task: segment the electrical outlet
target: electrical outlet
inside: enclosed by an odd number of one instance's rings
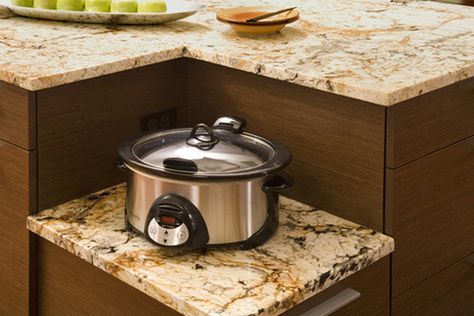
[[[177,124],[177,108],[167,110],[153,113],[140,117],[140,126],[141,132],[150,132],[162,130],[175,128]]]

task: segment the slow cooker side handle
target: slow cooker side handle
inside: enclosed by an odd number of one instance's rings
[[[291,176],[284,172],[281,172],[270,176],[264,183],[262,189],[266,192],[280,192],[285,191],[291,188],[294,184],[294,180]]]
[[[115,161],[115,166],[119,171],[124,172],[128,169],[127,168],[123,159],[119,157],[117,157]]]

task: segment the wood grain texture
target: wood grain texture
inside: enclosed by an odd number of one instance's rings
[[[38,315],[43,316],[65,315],[72,316],[77,315],[100,316],[131,316],[146,316],[151,315],[176,316],[181,315],[157,301],[79,258],[45,240],[39,238],[39,278]]]
[[[26,228],[26,217],[35,206],[35,152],[29,152],[8,143],[0,141],[0,242],[0,315],[28,315],[29,304],[28,300],[30,272],[29,267],[29,234]]]
[[[186,64],[182,61],[174,61],[146,67],[38,92],[38,143],[39,209],[43,209],[126,180],[116,167],[118,144],[140,132],[140,117],[166,109],[184,106],[184,99],[186,91]]]
[[[394,296],[398,295],[474,251],[474,136],[463,141],[395,170],[387,170],[387,217],[391,218],[392,226],[387,226],[387,233],[392,234],[396,242],[396,249],[392,257],[392,287]]]
[[[474,78],[466,80],[387,108],[387,167],[395,168],[447,146],[453,143],[474,135]]]
[[[383,229],[383,197],[385,108],[369,104],[364,102],[314,90],[263,77],[197,61],[189,61],[189,68],[187,125],[203,122],[212,124],[219,115],[238,115],[248,120],[248,131],[283,142],[293,151],[294,159],[287,171],[296,178],[296,185],[287,195],[301,201],[333,212],[338,215],[379,230]]]
[[[474,0],[434,0],[437,2],[443,2],[455,4],[471,6],[474,6]]]
[[[34,149],[36,145],[36,139],[35,135],[36,131],[36,105],[34,101],[35,93],[17,87],[0,81],[0,140],[4,140],[25,149]]]
[[[399,296],[393,299],[393,316],[404,316],[408,315],[425,316],[446,316],[444,315],[457,316],[474,315],[474,263],[469,261],[465,258],[460,261]],[[472,253],[470,260],[474,260],[473,255]]]
[[[348,288],[355,290],[361,293],[360,297],[331,315],[334,316],[352,316],[356,315],[373,316],[388,316],[390,305],[389,278],[390,269],[389,266],[389,256],[382,259],[350,277],[330,287],[319,294],[294,307],[282,315],[285,316],[298,316],[323,302],[342,291]]]

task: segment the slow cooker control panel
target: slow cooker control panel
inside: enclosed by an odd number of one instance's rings
[[[146,238],[155,244],[167,247],[174,247],[178,246],[191,249],[202,248],[206,246],[209,240],[209,236],[206,224],[198,209],[194,205],[194,204],[184,197],[173,193],[167,193],[157,198],[152,205],[147,216],[144,233]]]
[[[167,246],[178,246],[184,244],[188,240],[189,236],[189,231],[186,225],[181,221],[174,217],[170,216],[158,216],[158,221],[156,217],[151,220],[148,226],[148,236],[155,242],[162,245]]]

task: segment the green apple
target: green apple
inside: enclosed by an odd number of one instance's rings
[[[85,11],[92,12],[110,12],[111,0],[85,0]]]
[[[138,12],[166,12],[167,8],[166,3],[164,0],[139,0],[138,3]]]
[[[37,8],[47,9],[54,10],[56,9],[56,0],[34,0],[34,7]]]
[[[57,0],[57,10],[79,11],[83,11],[84,9],[84,0]]]
[[[29,7],[33,7],[33,0],[11,0],[11,4],[16,6]]]
[[[137,1],[135,0],[112,0],[111,7],[111,12],[137,12]]]

